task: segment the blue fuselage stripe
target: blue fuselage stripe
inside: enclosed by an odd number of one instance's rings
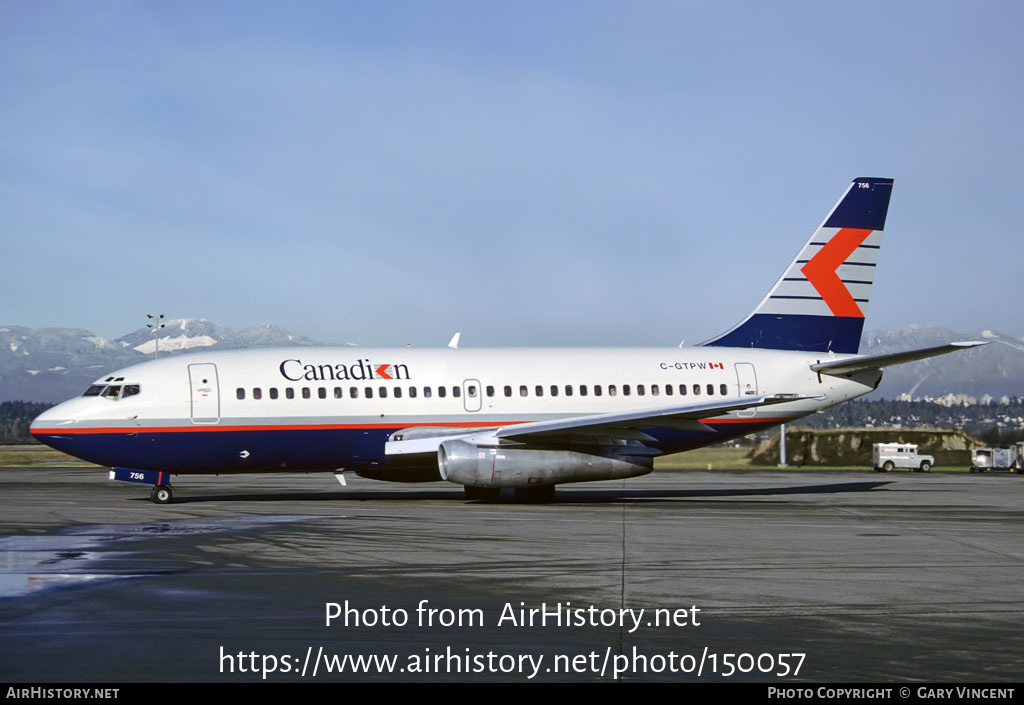
[[[99,465],[159,470],[177,474],[193,474],[353,469],[397,469],[411,465],[436,468],[436,456],[396,457],[384,456],[384,448],[389,436],[401,426],[392,428],[346,429],[303,429],[260,431],[212,431],[196,432],[55,434],[36,435],[41,442]],[[679,452],[738,437],[779,424],[779,419],[760,421],[753,418],[740,423],[723,423],[707,422],[712,432],[661,428],[643,429],[658,441],[645,444],[667,453]]]

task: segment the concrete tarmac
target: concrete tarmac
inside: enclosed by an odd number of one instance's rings
[[[154,505],[147,486],[109,481],[96,469],[0,469],[0,681],[23,682],[443,680],[572,681],[589,680],[757,681],[792,685],[800,682],[1019,681],[1024,668],[1024,477],[1004,475],[767,471],[664,472],[626,481],[561,486],[551,505],[521,505],[506,497],[493,504],[465,500],[460,487],[443,483],[395,485],[352,477],[344,489],[328,474],[175,478],[175,504]],[[326,625],[328,610],[342,613]]]

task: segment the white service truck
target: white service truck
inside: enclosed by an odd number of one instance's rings
[[[935,465],[934,456],[918,454],[918,444],[892,443],[874,443],[873,448],[873,465],[876,472],[890,472],[897,468],[904,468],[927,473]]]

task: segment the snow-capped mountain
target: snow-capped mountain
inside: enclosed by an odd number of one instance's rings
[[[16,326],[0,326],[0,401],[11,400],[57,402],[80,394],[90,383],[106,372],[152,358],[156,343],[152,330],[143,327],[114,340],[105,340],[86,330],[58,328],[33,329]],[[989,330],[967,335],[933,326],[914,325],[898,330],[866,332],[860,353],[876,354],[944,344],[955,340],[988,340],[991,345],[887,369],[880,387],[868,398],[896,398],[905,393],[915,398],[963,395],[977,399],[1024,396],[1024,340]],[[271,323],[236,331],[205,319],[169,320],[160,332],[160,355],[215,349],[227,349],[318,344]]]
[[[158,340],[160,352],[182,351],[197,348],[213,347],[233,338],[235,334],[230,328],[204,319],[178,319],[166,321],[163,328],[159,330],[159,337],[155,334],[153,329],[141,328],[115,340],[115,343],[145,355],[152,355],[156,351]]]
[[[18,326],[0,326],[0,401],[14,400],[52,402],[62,401],[81,393],[90,383],[107,371],[151,359],[158,343],[151,329],[141,328],[114,340],[106,340],[82,329],[54,328],[34,329]],[[296,335],[275,324],[264,324],[237,331],[203,319],[180,319],[167,321],[160,331],[159,346],[160,355],[203,350],[305,345],[314,345],[310,339]]]
[[[277,325],[267,323],[236,331],[226,326],[203,319],[174,319],[166,322],[164,327],[159,332],[159,352],[192,351],[201,348],[244,348],[301,345],[314,345],[313,341],[303,336],[298,336]],[[141,328],[112,342],[145,355],[153,355],[157,347],[157,337],[151,328]]]
[[[912,398],[937,397],[962,394],[980,400],[987,395],[997,399],[1003,396],[1016,397],[1024,396],[1024,343],[1022,339],[989,330],[967,335],[934,326],[913,325],[903,329],[887,331],[870,331],[865,334],[861,347],[862,354],[880,354],[921,347],[940,345],[957,340],[983,340],[992,344],[986,346],[889,368],[885,372],[880,388],[867,398],[898,398],[900,394],[909,394]]]
[[[121,367],[143,358],[140,354],[97,336],[86,330],[58,328],[33,329],[17,326],[0,326],[0,401],[13,400],[36,401],[60,401],[81,392],[85,385],[107,370]]]

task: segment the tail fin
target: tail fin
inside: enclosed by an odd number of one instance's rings
[[[783,275],[760,304],[746,319],[729,331],[703,344],[713,346],[848,353],[857,353],[871,290],[893,183],[891,178],[858,178],[853,181]]]

